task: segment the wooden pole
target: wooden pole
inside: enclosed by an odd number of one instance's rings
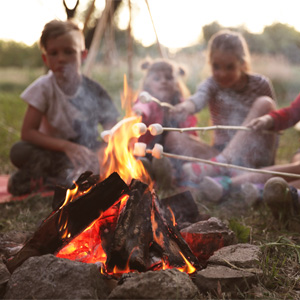
[[[153,27],[156,38],[156,40],[160,54],[162,58],[167,58],[167,56],[163,48],[162,48],[160,43],[158,37],[155,26],[152,16],[150,9],[150,7],[148,1],[149,0],[145,0],[149,13]]]
[[[131,26],[132,22],[132,17],[131,0],[128,0],[129,18],[128,26],[127,31],[128,42],[127,45],[127,50],[128,68],[128,84],[130,88],[133,88],[133,68],[132,64],[133,50],[132,28]]]
[[[91,70],[95,62],[99,47],[105,28],[108,18],[112,4],[113,0],[106,0],[106,5],[104,10],[99,21],[98,22],[94,35],[89,51],[86,61],[83,68],[83,72],[86,76],[90,76],[91,72]]]
[[[87,12],[85,19],[83,30],[84,34],[86,33],[89,21],[93,11],[95,7],[95,1],[97,0],[93,0],[90,5]]]

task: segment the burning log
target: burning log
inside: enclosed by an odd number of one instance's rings
[[[61,207],[50,215],[40,226],[34,234],[33,236],[15,256],[7,262],[7,267],[11,273],[27,259],[32,256],[37,256],[51,253],[52,254],[62,248],[100,216],[100,214],[117,202],[122,194],[128,191],[128,187],[125,182],[121,179],[117,173],[113,173],[108,178],[101,182],[96,184],[87,192],[73,201]]]
[[[165,212],[168,213],[173,212],[179,230],[192,224],[201,221],[209,219],[209,215],[201,214],[200,216],[198,209],[197,204],[196,204],[190,191],[186,191],[170,196],[161,200],[161,204],[163,207]],[[165,217],[168,219],[171,217],[169,215]]]
[[[193,254],[188,246],[180,234],[168,211],[164,212],[155,193],[149,190],[147,185],[134,179],[130,188],[129,198],[126,204],[120,213],[119,218],[111,248],[108,254],[106,267],[108,272],[115,270],[128,270],[146,271],[146,270],[162,268],[166,265],[174,267],[182,268],[187,265],[187,259],[193,268],[199,268],[199,264],[197,259]],[[163,216],[168,215],[169,219]]]
[[[108,253],[107,264],[107,269],[111,272],[116,265],[118,269],[125,270],[125,269],[129,259],[129,268],[141,271],[146,271],[147,267],[148,248],[151,238],[149,232],[151,232],[150,213],[150,205],[151,205],[149,197],[143,197],[145,191],[148,187],[147,185],[139,181],[133,180],[130,193],[126,205],[120,213],[114,235],[111,247]]]
[[[129,187],[120,178],[118,174],[114,173],[101,183],[92,184],[97,179],[87,172],[80,176],[77,182],[74,200],[68,196],[73,190],[67,190],[65,194],[61,190],[56,196],[56,203],[61,203],[63,198],[67,200],[58,208],[42,223],[33,236],[14,257],[7,262],[7,267],[11,273],[28,258],[32,256],[38,256],[48,254],[56,254],[57,256],[91,263],[100,262],[108,274],[119,274],[133,270],[141,272],[169,268],[177,268],[188,273],[192,273],[200,267],[197,257],[194,255],[180,233],[171,208],[171,204],[177,197],[168,198],[164,201],[160,201],[152,188],[137,179],[133,179]],[[87,192],[83,188],[88,188]]]

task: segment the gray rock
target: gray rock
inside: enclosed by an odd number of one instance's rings
[[[230,245],[222,248],[217,251],[209,258],[208,263],[209,264],[219,265],[230,266],[229,264],[233,265],[239,268],[253,268],[258,267],[259,262],[262,254],[260,248],[257,246],[249,244],[237,244],[235,245]]]
[[[237,295],[238,291],[244,291],[248,289],[253,285],[257,283],[258,279],[257,273],[253,272],[249,272],[241,269],[234,269],[224,266],[210,265],[206,267],[208,268],[202,270],[197,273],[195,277],[194,282],[202,293],[209,292],[218,296],[224,292],[230,292],[233,296]]]
[[[0,261],[0,298],[5,292],[6,286],[11,276],[11,275],[6,266],[2,260],[1,258]]]
[[[150,271],[140,274],[134,273],[130,274],[126,280],[124,280],[123,284],[119,285],[113,290],[109,296],[109,299],[199,299],[199,291],[190,278],[188,274],[180,272],[176,269],[168,269],[170,270]]]
[[[222,221],[214,217],[212,217],[207,220],[198,222],[191,225],[181,230],[180,232],[182,236],[188,244],[192,251],[197,257],[200,262],[202,261],[206,262],[213,253],[217,250],[225,246],[236,244],[237,240],[234,232],[229,229]]]
[[[55,257],[54,255],[49,254],[44,256],[32,257],[28,259],[18,268],[12,274],[7,286],[7,290],[3,299],[106,299],[111,291],[108,287],[106,280],[100,273],[96,265],[77,262]]]

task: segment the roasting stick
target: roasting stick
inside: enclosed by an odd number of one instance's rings
[[[156,123],[149,125],[148,130],[150,131],[151,135],[155,136],[161,134],[165,131],[177,131],[183,133],[181,132],[192,131],[201,131],[203,132],[211,130],[237,130],[252,131],[254,130],[245,126],[235,126],[219,125],[203,127],[196,127],[180,128],[164,127],[160,124]],[[273,134],[277,132],[264,130],[260,132],[267,133],[271,133]]]
[[[127,123],[139,118],[140,117],[134,116],[132,117],[125,118],[120,121],[116,124],[109,130],[105,130],[101,132],[101,137],[107,144],[108,142],[110,137],[122,126]],[[143,135],[145,133],[144,131]],[[143,127],[142,125],[141,127]]]
[[[189,161],[194,161],[212,165],[214,165],[227,168],[232,168],[249,172],[253,172],[257,173],[268,174],[283,176],[298,178],[300,178],[300,174],[289,173],[283,172],[274,171],[258,169],[244,167],[225,163],[215,162],[208,160],[186,156],[168,153],[164,152],[163,150],[163,146],[159,144],[155,144],[155,145],[152,150],[150,149],[146,149],[146,144],[144,143],[135,143],[134,148],[133,154],[137,156],[145,156],[147,152],[148,153],[153,155],[152,156],[158,159],[160,159],[164,156],[166,157]]]
[[[154,102],[163,107],[174,108],[174,106],[166,102],[162,102],[148,93],[149,92],[144,91],[139,94],[139,101],[143,103],[145,103]]]

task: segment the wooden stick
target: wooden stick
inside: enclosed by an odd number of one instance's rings
[[[163,107],[174,108],[174,106],[169,103],[165,102],[163,102],[153,96],[149,93],[145,91],[142,91],[139,95],[139,100],[143,103],[148,103],[152,101]]]
[[[161,57],[165,59],[168,58],[166,53],[162,47],[159,41],[157,33],[154,22],[152,16],[150,9],[150,7],[148,1],[149,0],[145,0],[147,7],[150,17],[154,31],[156,38],[156,40],[159,52],[160,52]]]
[[[92,68],[94,66],[99,47],[103,33],[104,33],[106,25],[110,11],[113,1],[109,0],[110,1],[107,1],[104,9],[102,13],[101,17],[98,21],[95,31],[94,35],[89,51],[89,53],[86,59],[85,63],[83,67],[83,74],[90,77]]]
[[[283,172],[274,171],[259,169],[249,168],[230,164],[217,162],[212,161],[199,158],[197,158],[186,156],[162,152],[161,154],[167,157],[172,158],[183,160],[200,162],[203,163],[228,168],[232,168],[249,172],[253,172],[258,173],[275,175],[282,176],[292,177],[296,178],[300,178],[300,174],[289,173]],[[152,154],[152,150],[147,149],[146,152]]]
[[[163,107],[174,108],[174,106],[166,102],[162,102],[156,98],[154,97],[152,97],[152,101],[157,103],[158,104]]]
[[[180,128],[164,127],[163,128],[164,131],[176,131],[180,132],[193,131],[203,131],[203,132],[211,130],[239,130],[248,131],[252,131],[254,130],[250,128],[245,126],[236,126],[218,125],[214,125],[216,126],[197,127]],[[273,133],[271,134],[277,133],[274,131],[262,130],[261,132],[270,134]]]

